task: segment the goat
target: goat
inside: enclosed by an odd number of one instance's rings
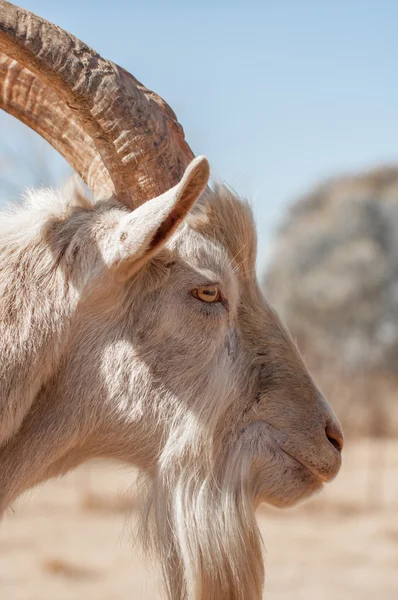
[[[256,236],[250,207],[224,185],[208,186],[209,166],[205,157],[194,158],[171,107],[120,67],[104,59],[68,33],[25,10],[0,0],[0,106],[45,137],[68,161],[92,191],[93,201],[78,187],[30,192],[21,205],[2,213],[0,224],[0,503],[1,512],[23,491],[95,457],[113,458],[137,466],[146,482],[141,525],[143,541],[159,557],[168,597],[174,600],[261,600],[264,576],[261,540],[254,513],[261,502],[287,507],[312,494],[337,474],[341,463],[342,433],[336,417],[309,374],[290,335],[262,295],[255,277]]]

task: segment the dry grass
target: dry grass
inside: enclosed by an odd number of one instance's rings
[[[62,558],[53,557],[42,560],[42,568],[45,572],[58,577],[65,577],[63,578],[78,580],[98,577],[98,573],[94,570],[81,565],[73,564]]]
[[[81,495],[80,504],[83,511],[91,512],[121,514],[129,514],[136,509],[135,499],[128,495],[118,496],[101,495],[100,493],[88,492]]]

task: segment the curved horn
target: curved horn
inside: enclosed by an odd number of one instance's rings
[[[185,140],[182,128],[170,107],[158,96],[146,88],[124,69],[103,58],[75,37],[49,22],[4,0],[0,0],[0,107],[24,122],[50,142],[66,159],[90,187],[95,197],[108,197],[114,194],[129,207],[134,208],[149,198],[157,196],[176,184],[180,179],[193,154]]]

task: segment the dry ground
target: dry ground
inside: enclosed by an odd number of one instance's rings
[[[0,599],[6,600],[154,600],[161,598],[158,574],[155,568],[143,565],[137,550],[132,547],[134,508],[128,489],[135,475],[130,471],[108,463],[92,463],[61,480],[50,483],[17,503],[7,515],[0,534]],[[267,550],[267,570],[266,599],[272,600],[392,600],[398,598],[398,442],[364,442],[348,445],[343,471],[336,481],[318,497],[299,508],[288,511],[261,510],[259,516]]]

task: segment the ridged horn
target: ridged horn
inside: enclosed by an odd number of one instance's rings
[[[150,198],[160,195],[179,181],[193,154],[185,140],[183,130],[172,110],[162,98],[146,88],[124,69],[107,60],[72,35],[55,25],[4,0],[0,0],[0,107],[20,120],[36,131],[58,150],[87,184],[96,198],[106,198],[114,195],[130,208],[134,208]]]

